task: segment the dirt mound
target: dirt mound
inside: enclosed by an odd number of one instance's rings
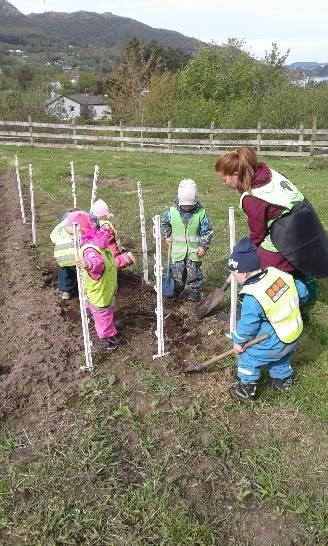
[[[83,379],[79,371],[79,362],[81,351],[81,340],[72,336],[69,323],[63,320],[61,307],[57,301],[53,289],[47,288],[48,278],[43,279],[36,267],[36,263],[30,244],[30,230],[28,225],[23,226],[20,216],[15,183],[12,178],[0,175],[0,184],[2,199],[2,213],[0,217],[2,258],[0,272],[1,300],[1,313],[0,320],[1,334],[0,359],[0,417],[14,417],[25,411],[48,406],[59,407],[78,389],[78,385]]]

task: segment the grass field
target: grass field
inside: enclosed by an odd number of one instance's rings
[[[168,545],[271,546],[327,544],[327,446],[328,294],[327,281],[320,281],[318,299],[294,359],[296,373],[293,389],[286,396],[273,392],[265,378],[260,399],[251,407],[240,407],[229,401],[224,389],[220,388],[221,374],[216,372],[217,390],[209,391],[205,379],[195,382],[173,372],[169,357],[156,365],[134,357],[133,346],[124,360],[124,373],[113,371],[110,364],[98,367],[76,400],[70,401],[65,409],[65,418],[44,433],[36,427],[26,435],[19,425],[4,424],[0,439],[2,462],[0,469],[0,544],[57,545]],[[48,268],[53,256],[48,235],[64,211],[72,206],[69,163],[73,159],[77,181],[77,201],[79,206],[89,208],[94,164],[100,164],[98,195],[109,203],[123,243],[137,254],[141,253],[136,181],[141,180],[143,184],[150,255],[153,251],[151,216],[162,213],[175,196],[177,184],[183,178],[193,178],[198,182],[200,198],[213,224],[215,235],[204,263],[207,284],[214,285],[226,276],[225,263],[228,253],[227,209],[230,204],[236,207],[237,237],[247,233],[245,218],[238,208],[238,196],[219,185],[214,172],[214,157],[184,157],[149,154],[106,153],[22,148],[18,150],[24,189],[27,196],[27,164],[33,164],[37,212],[38,261],[41,269]],[[311,200],[324,224],[328,226],[328,165],[322,160],[309,165],[306,159],[270,159],[269,164],[286,175]],[[0,152],[0,170],[14,172],[13,147],[1,147]],[[141,272],[140,259],[134,270]]]

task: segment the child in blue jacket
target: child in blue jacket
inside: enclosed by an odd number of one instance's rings
[[[308,293],[306,286],[300,280],[296,280],[289,274],[272,267],[262,270],[260,266],[260,259],[256,247],[248,237],[243,237],[234,248],[228,263],[228,268],[239,284],[244,285],[240,293],[242,300],[241,317],[237,324],[236,331],[231,332],[235,352],[239,354],[237,376],[238,382],[230,386],[229,393],[232,398],[241,402],[248,403],[254,399],[261,373],[261,367],[267,366],[274,388],[283,391],[288,390],[292,383],[293,370],[291,366],[291,357],[297,346],[303,329],[303,323],[299,306],[307,301]],[[269,337],[265,340],[244,350],[243,346],[246,342],[265,334]]]

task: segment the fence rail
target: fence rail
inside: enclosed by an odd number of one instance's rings
[[[256,147],[258,153],[270,156],[301,156],[328,155],[328,129],[317,129],[317,119],[313,118],[312,128],[305,128],[301,122],[299,129],[292,128],[278,129],[263,128],[259,121],[257,128],[234,129],[215,128],[212,122],[210,128],[181,128],[173,127],[170,121],[167,127],[156,128],[152,127],[124,127],[122,123],[114,126],[98,125],[77,125],[73,123],[45,123],[33,122],[29,116],[28,121],[6,121],[0,120],[0,145],[21,146],[29,146],[49,148],[67,148],[121,151],[139,151],[181,154],[216,154],[220,151],[227,150],[237,146],[248,145]]]

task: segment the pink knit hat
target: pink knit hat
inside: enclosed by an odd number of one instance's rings
[[[101,200],[103,199],[99,199],[94,202],[92,209],[93,214],[98,218],[109,215],[109,210],[108,206],[105,201]]]
[[[65,221],[65,225],[69,226],[73,226],[74,223],[78,223],[80,227],[81,231],[85,232],[89,230],[94,228],[94,224],[91,219],[89,214],[87,212],[83,211],[74,211],[68,215]]]

